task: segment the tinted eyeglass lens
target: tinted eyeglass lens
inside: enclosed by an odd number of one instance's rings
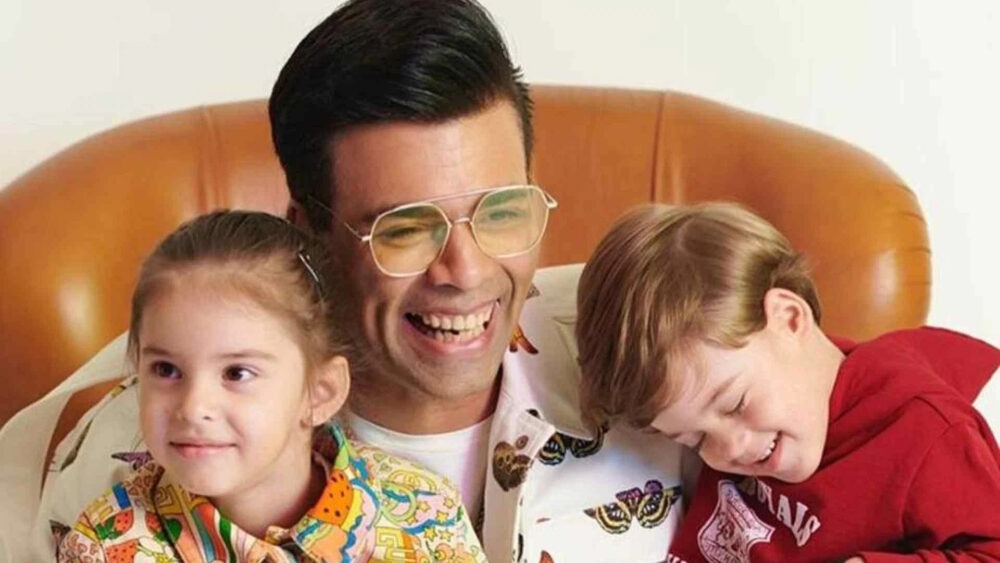
[[[372,228],[371,243],[376,262],[387,273],[404,276],[423,272],[437,258],[449,235],[449,221],[443,210],[431,202],[405,207],[379,217]],[[471,219],[471,227],[480,250],[491,256],[500,258],[526,252],[538,242],[544,230],[548,214],[547,201],[540,189],[532,187],[502,188],[484,195],[478,204]]]
[[[480,202],[472,219],[472,227],[480,247],[485,253],[495,257],[511,256],[528,250],[539,241],[546,223],[548,210],[543,194],[538,188],[520,187],[501,190],[487,194]]]
[[[422,271],[435,259],[446,240],[449,228],[447,219],[439,208],[432,204],[420,204],[398,210],[379,218],[373,226],[371,243],[375,259],[382,269],[392,274],[405,275]]]

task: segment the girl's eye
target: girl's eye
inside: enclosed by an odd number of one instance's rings
[[[168,362],[162,361],[156,361],[150,367],[150,372],[156,377],[166,379],[177,379],[181,377],[180,370],[174,365]]]
[[[257,375],[250,369],[243,366],[231,366],[226,369],[224,373],[224,378],[226,381],[237,382],[245,382],[252,379]]]

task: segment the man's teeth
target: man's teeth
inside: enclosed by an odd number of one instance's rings
[[[763,462],[768,460],[773,453],[776,447],[777,437],[771,441],[763,455],[756,461]]]
[[[492,315],[492,308],[480,313],[465,315],[415,314],[408,315],[420,330],[425,334],[438,341],[450,343],[457,343],[469,341],[484,333]]]
[[[490,319],[490,311],[475,314],[450,316],[433,314],[429,315],[419,315],[421,321],[430,328],[448,331],[470,331],[479,330],[481,334],[485,324]]]

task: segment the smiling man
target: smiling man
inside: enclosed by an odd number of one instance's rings
[[[357,380],[365,391],[354,396],[354,411],[381,425],[421,433],[456,430],[490,415],[496,400],[497,368],[514,331],[537,264],[537,243],[544,228],[548,197],[538,188],[527,188],[526,162],[516,110],[509,101],[499,100],[474,113],[438,123],[389,122],[366,126],[333,136],[330,148],[333,158],[332,176],[338,220],[328,227],[330,239],[351,275],[346,289],[363,359]],[[522,242],[502,259],[493,258],[476,242],[496,238],[500,230],[501,241]],[[348,227],[352,225],[375,235],[368,243],[360,243]],[[448,228],[449,219],[467,217],[471,220]],[[498,211],[519,216],[493,218]],[[402,210],[376,215],[405,204]],[[524,239],[524,231],[535,235]]]
[[[344,321],[352,336],[352,393],[344,420],[353,436],[420,463],[456,482],[491,562],[663,561],[681,516],[681,447],[667,439],[623,428],[592,434],[582,420],[577,406],[579,378],[573,332],[576,268],[536,275],[539,249],[550,213],[556,212],[557,202],[531,179],[531,98],[492,20],[482,7],[471,0],[356,0],[345,4],[303,38],[278,77],[269,104],[273,139],[291,191],[289,219],[318,233],[331,247],[344,273],[334,294],[347,304]],[[116,479],[111,452],[136,449],[133,388],[126,386],[94,411],[89,432],[60,449],[59,473],[49,476],[44,511],[55,523],[75,519],[77,498],[90,498]]]
[[[274,141],[292,192],[289,218],[326,237],[347,274],[339,291],[349,304],[348,325],[354,336],[354,384],[347,421],[357,437],[418,461],[457,482],[470,513],[478,518],[483,544],[491,561],[662,561],[680,517],[680,447],[666,440],[619,428],[596,436],[587,431],[576,408],[578,375],[571,327],[552,320],[575,315],[573,296],[533,282],[546,221],[558,204],[531,179],[532,124],[530,95],[489,15],[476,3],[463,0],[415,1],[351,1],[314,29],[290,56],[275,85],[269,105]]]

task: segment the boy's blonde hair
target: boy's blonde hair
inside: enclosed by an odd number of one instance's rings
[[[583,417],[594,427],[618,418],[635,427],[648,427],[661,408],[675,400],[679,390],[671,371],[677,357],[701,340],[729,347],[741,347],[751,334],[764,328],[766,321],[763,306],[764,295],[772,288],[786,288],[807,301],[818,324],[821,306],[805,260],[770,223],[737,204],[709,203],[687,206],[648,205],[634,210],[620,218],[600,243],[585,268],[579,282],[577,336],[583,379],[581,397]]]

